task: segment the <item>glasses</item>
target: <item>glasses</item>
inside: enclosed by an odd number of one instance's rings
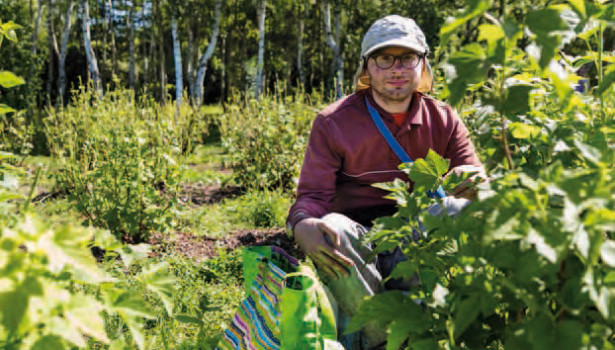
[[[377,66],[381,69],[388,69],[394,66],[396,59],[400,61],[403,67],[411,69],[417,66],[423,56],[415,53],[406,53],[402,55],[381,54],[372,56]]]

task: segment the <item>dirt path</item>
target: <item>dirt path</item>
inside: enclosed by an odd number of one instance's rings
[[[214,238],[203,236],[196,236],[189,233],[177,233],[171,236],[155,235],[151,238],[149,242],[159,254],[179,254],[197,260],[202,260],[217,256],[220,249],[231,251],[244,246],[257,246],[274,245],[282,248],[297,258],[303,258],[303,254],[298,250],[294,243],[288,239],[284,229],[276,228],[278,229],[252,229],[235,231],[222,238]]]

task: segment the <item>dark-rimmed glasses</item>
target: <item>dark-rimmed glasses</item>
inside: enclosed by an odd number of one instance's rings
[[[381,69],[388,69],[394,66],[396,59],[400,61],[403,67],[411,69],[416,67],[420,61],[423,56],[415,53],[405,53],[401,55],[381,54],[377,54],[370,57],[374,59],[377,66]]]

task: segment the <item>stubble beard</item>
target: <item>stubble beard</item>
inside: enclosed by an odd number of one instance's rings
[[[373,91],[376,94],[383,100],[395,103],[402,102],[409,98],[409,97],[412,93],[412,91],[407,92],[403,91],[397,91],[389,92],[384,89],[381,89],[374,87]]]
[[[376,86],[373,86],[373,91],[381,100],[392,103],[398,103],[406,101],[412,94],[414,90],[412,87],[395,88],[391,91],[387,91],[387,89]]]

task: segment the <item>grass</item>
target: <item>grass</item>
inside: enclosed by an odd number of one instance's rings
[[[166,262],[170,267],[169,271],[176,280],[176,288],[173,294],[173,316],[167,315],[162,306],[150,292],[140,289],[133,273],[117,273],[125,268],[116,260],[104,262],[103,266],[116,277],[127,283],[135,286],[135,293],[143,293],[148,307],[158,315],[157,319],[145,322],[146,348],[154,350],[163,349],[208,349],[214,348],[243,297],[242,276],[242,257],[239,250],[228,253],[221,250],[218,257],[199,262],[171,252],[166,255],[137,262],[130,270],[135,272],[148,263]],[[107,318],[107,332],[116,337],[126,336],[128,332],[124,324],[116,318]],[[91,344],[91,348],[99,348],[97,344]]]
[[[218,203],[207,206],[187,206],[177,212],[178,230],[199,235],[206,235],[210,237],[222,237],[226,233],[242,229],[280,227],[284,225],[285,217],[292,200],[286,195],[276,192],[250,192],[237,198],[225,199]]]
[[[193,153],[183,159],[183,163],[185,168],[182,174],[182,183],[195,183],[200,182],[207,185],[214,184],[222,185],[231,184],[232,176],[230,169],[225,169],[227,164],[229,164],[229,156],[225,152],[219,141],[205,145],[197,145]]]

